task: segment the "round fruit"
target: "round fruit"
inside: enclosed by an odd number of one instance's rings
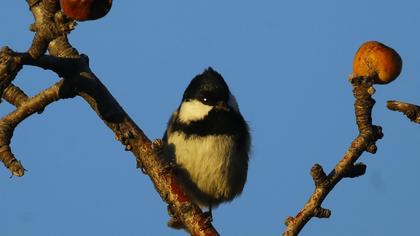
[[[355,56],[353,63],[353,76],[373,77],[375,83],[380,84],[385,84],[389,83],[398,77],[401,71],[402,67],[402,60],[399,54],[393,49],[379,42],[375,41],[368,41],[361,46],[358,50]]]
[[[108,13],[111,8],[112,4],[112,0],[60,0],[61,8],[65,15],[73,19],[78,21],[95,20],[100,18],[104,16]]]

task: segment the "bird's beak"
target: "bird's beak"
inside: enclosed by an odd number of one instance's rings
[[[216,109],[226,111],[230,111],[230,109],[226,104],[225,102],[221,101],[217,103],[215,107]]]

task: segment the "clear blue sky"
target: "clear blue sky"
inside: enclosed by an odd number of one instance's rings
[[[150,138],[159,138],[163,134],[168,117],[178,105],[184,90],[190,79],[210,65],[224,76],[238,100],[241,110],[251,127],[253,139],[253,149],[248,181],[243,194],[232,203],[222,205],[214,211],[214,225],[222,235],[280,235],[284,228],[285,216],[297,214],[314,189],[309,170],[314,163],[320,163],[329,172],[345,152],[357,133],[355,122],[351,87],[347,81],[353,57],[360,44],[368,40],[378,40],[396,49],[405,62],[400,77],[389,85],[376,87],[373,123],[383,126],[384,138],[378,142],[377,155],[365,154],[360,159],[368,165],[367,174],[359,178],[341,181],[322,205],[332,210],[331,219],[312,219],[300,235],[414,235],[418,230],[420,159],[419,153],[420,127],[398,113],[386,110],[386,100],[397,99],[420,104],[420,64],[419,2],[414,0],[295,1],[261,0],[224,1],[220,0],[148,1],[116,1],[108,16],[99,21],[81,23],[70,35],[71,42],[80,52],[89,55],[92,69]],[[12,143],[13,151],[28,170],[23,178],[11,178],[8,170],[0,168],[0,234],[5,236],[142,235],[186,235],[181,231],[175,231],[166,227],[167,218],[166,207],[153,188],[149,179],[136,170],[133,156],[115,141],[112,133],[81,98],[75,98],[50,105],[43,114],[31,117],[16,129]],[[2,2],[0,13],[0,43],[22,52],[29,47],[33,34],[27,30],[33,19],[25,1],[8,0]],[[54,73],[26,66],[15,82],[32,95],[58,80]],[[0,116],[13,109],[3,102],[0,106]]]

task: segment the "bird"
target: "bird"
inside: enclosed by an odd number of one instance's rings
[[[193,78],[183,94],[182,100],[178,108],[174,111],[169,120],[162,140],[164,144],[163,156],[173,164],[177,176],[185,188],[186,193],[192,201],[202,208],[208,208],[207,215],[212,221],[212,208],[216,207],[221,203],[231,201],[243,191],[247,176],[251,142],[249,127],[242,115],[235,97],[230,91],[228,86],[223,77],[211,67],[209,67]],[[175,217],[172,213],[173,221]]]

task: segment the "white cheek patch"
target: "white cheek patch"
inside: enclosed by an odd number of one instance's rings
[[[189,123],[193,121],[197,121],[203,119],[210,111],[213,107],[208,105],[206,105],[201,102],[197,100],[193,100],[191,101],[183,102],[179,110],[179,120],[184,123]]]
[[[239,112],[239,107],[237,102],[236,99],[233,94],[230,93],[229,95],[228,106],[235,110],[237,112]]]

